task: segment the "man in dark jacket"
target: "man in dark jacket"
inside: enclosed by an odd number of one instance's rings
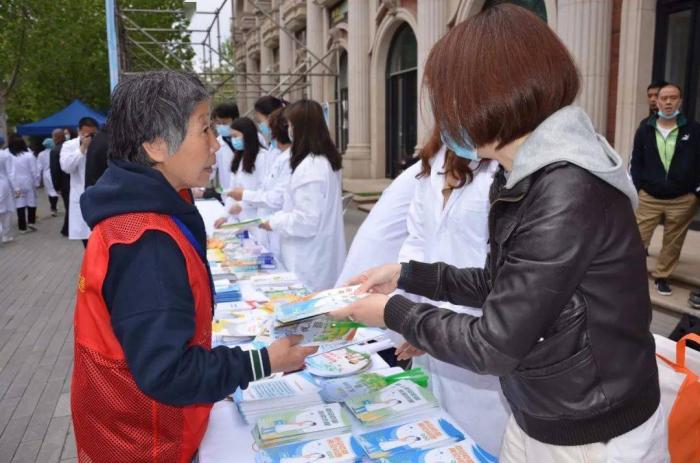
[[[69,197],[70,191],[70,175],[64,172],[60,166],[60,154],[62,146],[65,140],[65,134],[63,129],[54,129],[52,132],[52,138],[54,142],[54,147],[50,152],[49,158],[50,160],[50,169],[51,177],[54,188],[61,196],[64,206],[65,212],[63,225],[60,233],[67,238],[68,234]]]
[[[700,184],[700,125],[681,114],[682,94],[680,87],[674,84],[668,84],[660,89],[658,97],[659,111],[648,119],[647,123],[639,128],[635,136],[631,164],[631,173],[635,186],[639,192],[639,206],[636,213],[637,221],[644,246],[648,248],[655,229],[664,218],[664,232],[663,243],[653,275],[657,291],[662,295],[670,295],[672,291],[667,281],[677,264],[687,231],[697,208],[697,189]]]
[[[91,142],[86,153],[85,180],[85,188],[94,185],[107,168],[108,150],[108,140],[109,134],[103,127],[95,136]]]

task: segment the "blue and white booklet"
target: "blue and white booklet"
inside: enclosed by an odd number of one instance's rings
[[[357,440],[349,433],[336,436],[299,443],[296,443],[259,451],[256,456],[256,463],[353,463],[361,461],[365,454],[364,450]]]
[[[498,458],[492,455],[475,443],[467,436],[463,441],[453,444],[432,449],[422,450],[413,450],[397,454],[390,457],[379,459],[380,463],[498,463]]]
[[[359,285],[353,286],[330,289],[310,294],[304,297],[300,301],[283,304],[276,308],[276,318],[279,324],[286,324],[321,315],[346,306],[360,299],[363,295],[356,295],[355,292]]]
[[[365,433],[358,436],[358,440],[368,455],[372,458],[386,458],[411,451],[429,449],[460,441],[465,438],[465,434],[454,421],[444,416],[435,416]],[[408,460],[390,460],[394,461],[410,461]]]

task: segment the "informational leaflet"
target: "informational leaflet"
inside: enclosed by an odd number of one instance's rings
[[[310,294],[297,302],[279,305],[276,312],[276,318],[281,324],[285,324],[320,315],[330,312],[348,305],[360,299],[363,295],[356,295],[355,292],[359,286],[348,286],[350,287],[335,288]]]
[[[476,444],[467,435],[463,441],[453,444],[427,450],[411,450],[394,455],[390,457],[380,459],[380,463],[498,463],[498,458],[492,455]]]
[[[430,390],[419,386],[412,381],[404,379],[377,391],[372,392],[366,395],[348,399],[345,403],[356,418],[366,425],[372,426],[394,421],[410,415],[415,415],[438,407],[438,402]]]
[[[404,379],[409,379],[416,383],[425,387],[427,386],[428,376],[419,368],[412,369],[405,371],[399,367],[393,367],[346,377],[321,380],[321,396],[328,402],[343,402],[355,397],[362,396],[381,389],[389,385]]]
[[[368,368],[371,364],[371,355],[346,347],[307,357],[305,361],[307,371],[315,376],[326,377],[338,377],[350,375],[358,373]]]
[[[259,418],[253,432],[254,438],[260,447],[267,448],[290,443],[344,433],[351,430],[351,421],[339,403],[325,405],[315,406],[299,409],[275,412],[266,415]]]
[[[306,346],[319,346],[323,344],[336,343],[340,344],[352,341],[356,333],[357,328],[339,324],[333,319],[327,316],[323,315],[321,316],[301,321],[297,323],[273,327],[272,335],[273,339],[279,339],[286,336],[299,335],[304,336],[300,344]]]
[[[299,443],[295,443],[259,451],[256,456],[256,463],[353,463],[361,461],[365,454],[364,450],[359,443],[350,433]]]
[[[401,454],[418,449],[428,449],[445,445],[451,442],[462,441],[465,437],[464,432],[452,421],[444,417],[432,417],[369,432],[358,436],[358,440],[364,449],[371,458],[386,458]],[[398,459],[393,461],[410,461]]]

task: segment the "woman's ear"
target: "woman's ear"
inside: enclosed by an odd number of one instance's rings
[[[157,138],[152,141],[142,143],[143,148],[154,163],[160,163],[164,162],[169,156],[167,143],[161,138]]]

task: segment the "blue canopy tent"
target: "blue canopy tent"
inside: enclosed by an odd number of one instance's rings
[[[50,135],[53,130],[57,128],[70,128],[77,129],[78,121],[84,117],[93,117],[101,127],[106,122],[106,116],[92,109],[79,100],[75,100],[61,110],[41,120],[34,122],[17,126],[17,133],[24,136],[25,135],[29,136],[34,135],[39,136]]]

